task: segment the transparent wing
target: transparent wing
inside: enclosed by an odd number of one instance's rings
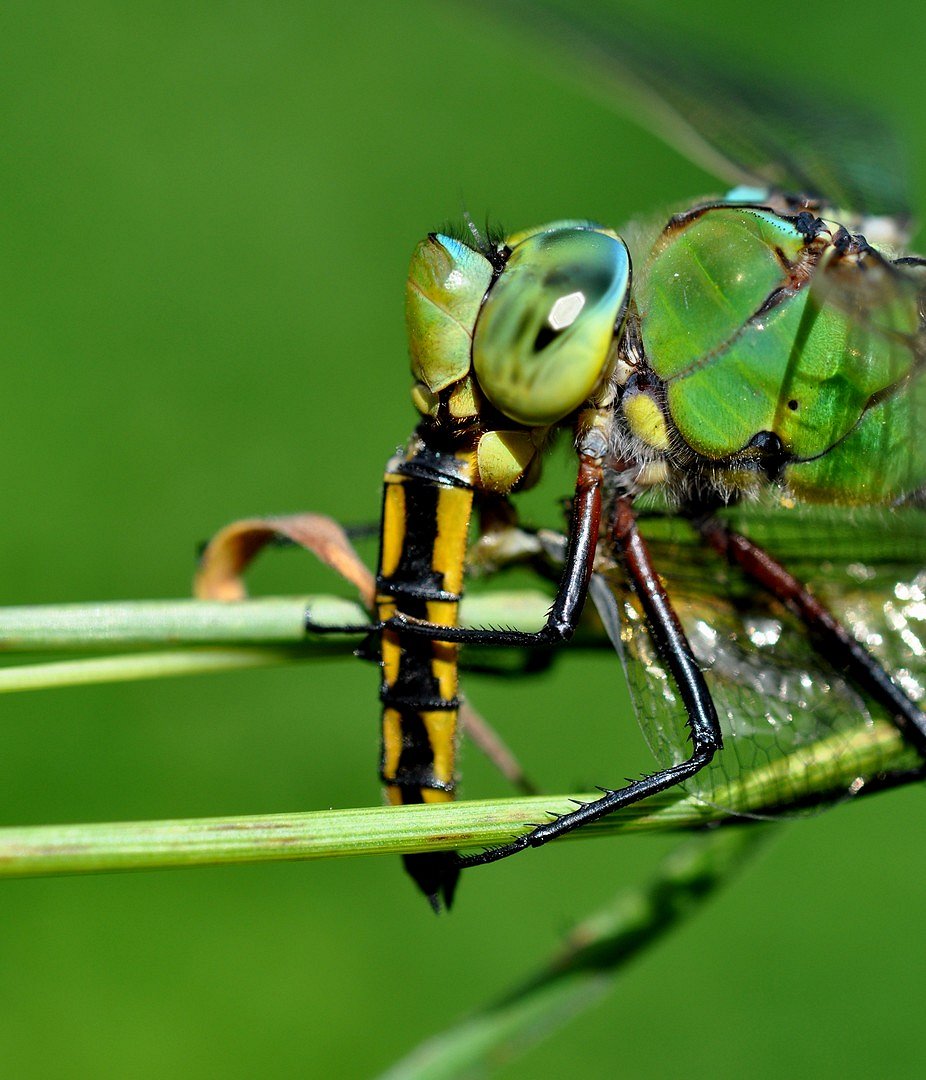
[[[705,675],[723,727],[725,747],[712,764],[685,787],[688,793],[713,808],[748,816],[797,812],[855,791],[866,781],[918,764],[917,755],[904,747],[882,708],[818,655],[801,622],[700,543],[688,525],[675,518],[655,516],[640,520],[651,553]],[[919,703],[926,695],[926,513],[908,508],[893,512],[737,510],[724,515],[732,525],[769,550],[804,581],[885,666],[912,699]],[[621,614],[620,648],[641,728],[660,765],[669,766],[687,758],[690,752],[684,712],[676,687],[656,651],[637,603],[617,569],[609,577]]]
[[[665,28],[648,12],[645,22],[612,5],[574,5],[568,14],[550,3],[527,0],[469,0],[489,16],[513,21],[519,33],[568,56],[584,88],[604,94],[608,102],[630,118],[641,121],[668,143],[723,180],[733,183],[775,187],[790,193],[815,196],[845,211],[909,220],[909,202],[905,155],[895,134],[876,113],[856,102],[797,83],[760,78],[742,63],[738,72],[727,55],[712,54]],[[860,78],[875,77],[860,68]]]

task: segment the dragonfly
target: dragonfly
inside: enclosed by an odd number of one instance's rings
[[[920,777],[926,750],[926,516],[926,370],[926,259],[907,253],[911,216],[899,148],[890,129],[863,109],[736,74],[623,14],[609,13],[606,24],[543,4],[509,0],[490,9],[562,53],[591,84],[733,188],[663,215],[656,225],[621,229],[575,217],[509,233],[464,225],[429,233],[412,255],[405,306],[418,426],[385,470],[374,630],[382,672],[382,781],[393,804],[441,802],[454,798],[459,646],[550,648],[572,638],[591,589],[626,670],[637,714],[660,767],[486,852],[407,855],[406,868],[436,909],[450,906],[460,871],[545,844],[616,810],[680,785],[711,807],[761,816]],[[472,515],[485,534],[513,527],[512,497],[538,481],[546,451],[561,430],[573,438],[577,473],[556,593],[544,625],[534,632],[458,626]],[[853,772],[860,740],[876,746],[885,729],[903,739],[907,756],[889,772],[871,758]],[[791,750],[818,746],[813,782],[781,767]],[[762,771],[776,779],[776,797],[744,802],[744,781]]]

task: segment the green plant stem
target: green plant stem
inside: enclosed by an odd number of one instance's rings
[[[318,650],[308,651],[303,647],[265,646],[223,648],[191,648],[166,651],[159,651],[0,667],[0,694],[13,692],[213,673],[248,668],[275,666],[319,658]]]
[[[577,1014],[597,1003],[613,986],[630,962],[647,948],[701,908],[723,885],[731,881],[747,859],[757,852],[773,830],[767,827],[729,830],[707,834],[683,842],[662,861],[652,879],[644,885],[622,891],[613,902],[574,929],[561,950],[533,976],[504,996],[418,1046],[414,1051],[383,1074],[380,1080],[447,1080],[484,1074],[501,1061],[510,1063],[534,1045],[546,1039]]]
[[[304,625],[307,610],[318,626],[363,626],[368,619],[361,605],[332,596],[307,596],[223,602],[190,600],[141,601],[0,608],[0,653],[86,652],[106,648],[124,650],[114,655],[0,665],[0,694],[62,687],[163,678],[278,665],[350,655],[364,633],[307,634]],[[470,625],[505,624],[520,629],[533,629],[542,624],[550,600],[547,595],[534,589],[477,594],[464,602],[463,612]],[[607,639],[590,622],[579,642],[607,645]]]
[[[198,600],[135,601],[0,608],[0,651],[57,651],[168,645],[239,644],[308,644],[317,649],[334,640],[342,650],[361,635],[307,635],[303,625],[308,610],[314,623],[325,626],[364,625],[369,618],[361,605],[332,595],[252,599],[229,602]],[[538,589],[476,593],[463,602],[461,616],[469,626],[502,621],[518,629],[532,629],[542,623],[550,603],[549,596]]]
[[[335,597],[304,597],[265,598],[231,602],[188,600],[135,601],[0,608],[0,651],[52,651],[168,645],[305,643],[304,618],[308,607],[317,623],[328,625],[361,624],[368,618],[360,605]]]
[[[501,843],[543,817],[546,811],[564,813],[573,807],[569,796],[555,796],[394,807],[378,807],[255,816],[162,821],[35,826],[0,829],[0,876],[21,876],[197,866],[288,859],[306,859],[367,854],[389,854]],[[667,821],[650,805],[649,812],[641,806],[619,820],[615,816],[591,827],[598,834],[626,829],[666,828]],[[699,807],[689,807],[678,812],[664,806],[661,810],[679,826],[699,820]],[[592,835],[588,829],[572,835]]]
[[[380,853],[398,853],[498,845],[519,834],[550,813],[563,814],[595,794],[397,807],[212,819],[0,828],[0,877],[205,865],[279,859],[301,859]],[[10,650],[41,650],[109,646],[136,650],[121,655],[16,665],[0,669],[0,691],[166,676],[273,664],[349,652],[359,635],[305,635],[303,619],[307,605],[314,620],[333,626],[357,622],[364,614],[357,605],[331,597],[301,597],[221,603],[198,601],[135,602],[0,610],[0,643]],[[821,799],[849,790],[856,778],[903,767],[909,755],[895,729],[885,723],[841,732],[732,779],[715,801],[747,814],[781,801],[793,787]],[[723,811],[676,791],[625,809],[573,835],[596,836],[623,831],[691,828],[726,816]],[[474,624],[539,625],[549,601],[544,593],[527,591],[478,594],[467,604],[467,620]],[[150,646],[167,644],[174,647],[152,651]]]
[[[574,808],[575,800],[591,801],[594,793],[395,807],[378,807],[258,816],[166,821],[36,826],[0,829],[0,876],[76,873],[376,854],[388,854],[492,846],[517,836],[550,813],[563,814]],[[743,813],[774,803],[794,775],[807,790],[817,783],[821,793],[846,789],[855,776],[868,772],[887,755],[905,753],[895,731],[886,725],[817,743],[730,783],[723,801]],[[696,827],[712,821],[731,819],[724,811],[681,793],[671,792],[628,807],[568,836],[584,838],[631,831],[669,830]]]

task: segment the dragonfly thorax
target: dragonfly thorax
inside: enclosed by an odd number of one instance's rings
[[[926,483],[926,454],[913,436],[926,401],[921,375],[923,268],[893,263],[841,227],[806,214],[784,216],[764,207],[714,204],[674,217],[655,245],[635,298],[639,319],[639,351],[620,401],[621,426],[639,456],[661,459],[666,475],[737,492],[772,479],[800,499],[815,502],[870,504],[897,501]]]

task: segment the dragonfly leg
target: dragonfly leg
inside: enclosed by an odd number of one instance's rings
[[[709,763],[722,747],[722,737],[718,718],[705,680],[666,592],[652,564],[644,540],[639,532],[629,498],[622,497],[616,500],[611,529],[611,537],[642,606],[656,647],[670,671],[686,709],[692,749],[687,760],[619,789],[606,789],[603,796],[502,846],[476,855],[460,857],[460,866],[465,867],[490,863],[530,847],[540,846],[564,834],[631,804],[672,787],[692,777]]]
[[[459,856],[459,866],[463,868],[495,862],[531,847],[537,847],[609,814],[621,808],[668,789],[692,777],[711,761],[718,747],[703,747],[694,751],[689,759],[681,764],[644,778],[619,789],[608,789],[602,797],[586,804],[548,823],[538,826],[530,832],[506,844],[475,855]]]
[[[716,550],[788,607],[803,621],[821,654],[836,667],[847,672],[861,688],[888,710],[893,722],[906,741],[926,759],[926,715],[901,689],[877,660],[813,595],[806,586],[794,577],[765,550],[716,519],[710,517],[697,522],[700,532]]]
[[[569,641],[574,634],[586,599],[599,534],[601,511],[602,467],[600,459],[581,454],[566,553],[557,592],[544,626],[537,632],[525,632],[506,629],[490,629],[442,626],[415,619],[403,614],[396,615],[385,624],[386,629],[445,642],[511,647],[532,647],[558,645]]]

